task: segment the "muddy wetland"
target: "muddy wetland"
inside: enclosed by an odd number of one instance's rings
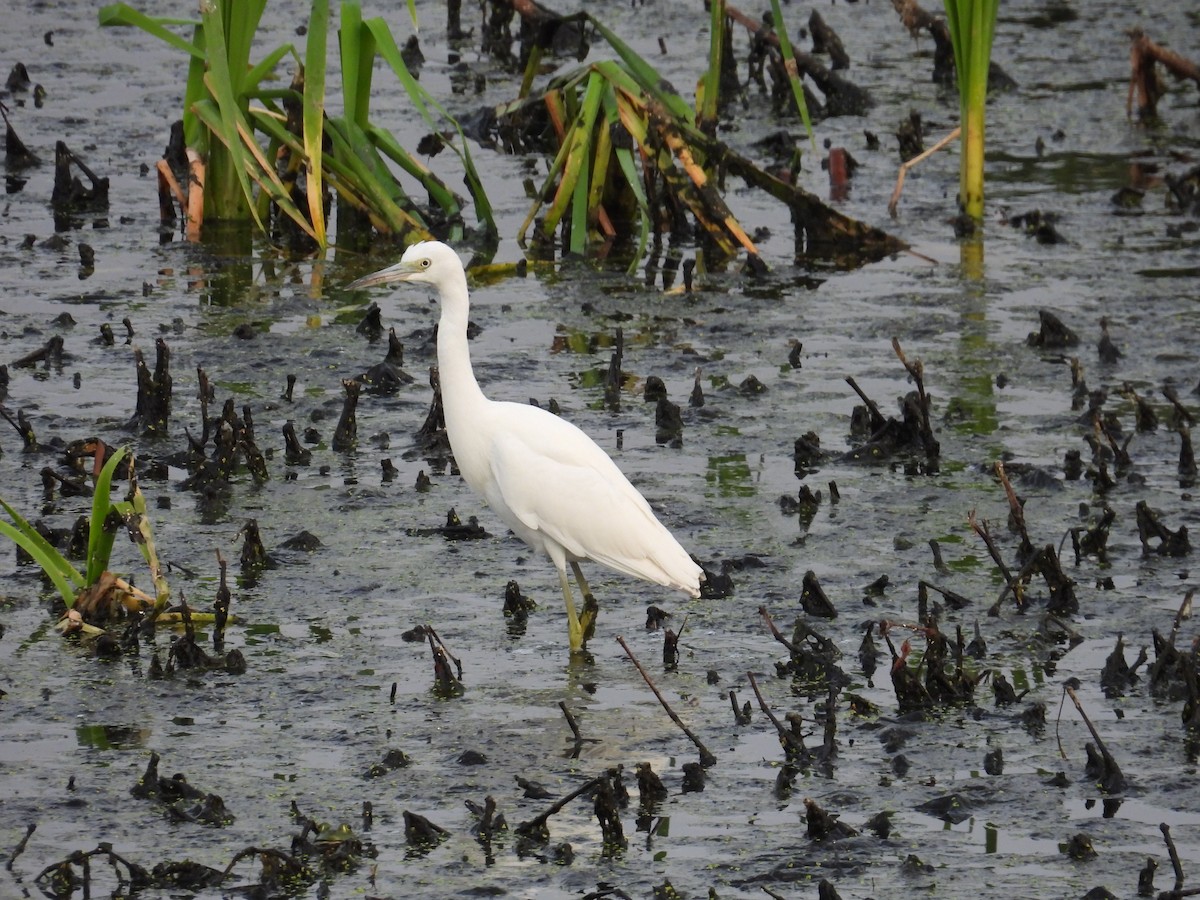
[[[1136,53],[1135,65],[1163,80],[1153,116],[1130,85],[1132,28],[1193,66],[1200,55],[1200,13],[1190,4],[1001,3],[991,58],[1002,71],[988,100],[982,237],[957,238],[958,141],[913,167],[889,216],[903,146],[930,148],[959,124],[958,91],[933,79],[937,43],[883,2],[784,6],[791,47],[837,78],[809,84],[813,139],[761,68],[777,47],[748,30],[770,6],[728,8],[731,61],[714,137],[731,150],[713,185],[759,255],[661,194],[644,252],[637,233],[568,253],[569,209],[555,243],[533,240],[554,191],[518,237],[555,160],[553,114],[536,140],[496,113],[520,94],[532,4],[465,4],[454,36],[444,4],[418,1],[419,54],[406,4],[362,5],[362,17],[383,16],[429,95],[459,122],[494,219],[494,242],[468,199],[459,215],[425,220],[471,266],[471,355],[485,394],[559,411],[606,450],[710,577],[700,600],[584,562],[600,611],[586,654],[571,655],[556,568],[516,538],[457,474],[434,408],[436,295],[424,286],[346,287],[401,256],[400,240],[343,238],[334,206],[327,250],[207,223],[202,241],[161,220],[155,168],[182,109],[187,56],[139,28],[99,26],[99,3],[20,1],[0,16],[0,103],[29,160],[9,143],[0,220],[0,495],[86,577],[88,541],[113,540],[99,592],[79,597],[76,616],[137,591],[168,598],[176,621],[110,617],[100,635],[65,629],[63,589],[5,535],[0,548],[0,897],[1026,898],[1187,897],[1200,888],[1200,631],[1192,607],[1199,513],[1193,444],[1200,390],[1200,84]],[[710,14],[699,1],[586,3],[587,12],[693,104],[709,51]],[[369,116],[465,199],[461,158],[442,146],[391,71],[377,63]],[[867,243],[820,249],[786,204],[735,171],[744,159],[815,198]],[[596,25],[571,19],[528,69],[535,98],[563,74],[615,57]],[[250,60],[289,42],[304,59],[309,4],[269,3]],[[90,525],[99,466],[126,447],[100,500],[109,527]],[[620,159],[684,159],[670,131]],[[341,71],[330,56],[326,114],[341,116]],[[149,0],[145,14],[187,17],[195,4]],[[77,193],[55,197],[56,142]],[[282,93],[297,64],[287,56],[270,88]]]

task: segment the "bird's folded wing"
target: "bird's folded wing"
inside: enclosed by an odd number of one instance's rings
[[[693,565],[671,534],[658,521],[647,503],[600,448],[587,439],[587,447],[573,445],[571,454],[561,452],[561,448],[535,447],[513,436],[498,436],[493,447],[492,472],[504,503],[525,526],[544,533],[576,558],[594,560],[624,573],[666,585],[678,581],[664,570],[662,562]]]

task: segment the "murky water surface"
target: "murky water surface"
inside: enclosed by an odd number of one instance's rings
[[[1196,741],[1180,728],[1181,703],[1150,698],[1144,680],[1121,698],[1105,698],[1098,673],[1121,632],[1130,658],[1170,623],[1193,578],[1190,559],[1143,555],[1133,511],[1140,500],[1197,534],[1194,488],[1179,481],[1179,436],[1165,426],[1132,438],[1133,465],[1104,496],[1061,473],[1066,450],[1088,451],[1064,357],[1025,345],[1047,308],[1080,333],[1083,374],[1132,433],[1132,406],[1116,390],[1127,383],[1172,421],[1159,387],[1170,381],[1195,414],[1200,312],[1196,230],[1171,237],[1163,175],[1182,172],[1200,152],[1195,89],[1173,85],[1153,129],[1126,122],[1127,27],[1142,24],[1185,54],[1200,45],[1200,18],[1183,3],[1120,9],[1074,3],[1074,19],[1046,28],[1042,3],[1004,3],[993,56],[1021,85],[989,106],[989,220],[981,278],[965,278],[951,228],[958,156],[940,153],[909,177],[897,221],[885,215],[897,163],[893,132],[911,108],[921,111],[935,139],[955,124],[958,102],[929,83],[931,43],[911,40],[887,3],[822,6],[855,61],[847,75],[876,98],[869,116],[821,122],[816,138],[847,147],[862,165],[843,209],[908,241],[915,251],[851,273],[795,269],[787,212],[735,186],[732,202],[745,223],[771,231],[761,248],[773,272],[756,283],[733,271],[706,274],[694,295],[664,292],[661,279],[572,265],[475,289],[475,368],[493,398],[552,400],[610,451],[689,549],[711,565],[753,554],[765,565],[736,572],[734,598],[694,603],[589,567],[603,609],[589,664],[567,665],[564,618],[551,564],[528,553],[454,475],[435,472],[429,493],[413,489],[425,462],[409,451],[430,399],[426,376],[435,306],[421,291],[371,292],[405,343],[414,386],[360,402],[358,450],[337,454],[328,447],[341,404],[341,382],[383,358],[354,328],[366,299],[340,287],[380,262],[336,252],[324,263],[286,261],[264,247],[242,260],[159,237],[151,168],[178,108],[184,62],[141,33],[96,29],[91,3],[26,3],[4,14],[0,67],[23,61],[49,94],[42,109],[6,101],[21,138],[47,162],[11,183],[0,214],[0,362],[10,363],[61,333],[68,351],[62,367],[12,369],[5,406],[26,411],[40,438],[128,440],[136,389],[132,349],[167,338],[176,382],[172,436],[138,446],[149,457],[183,449],[185,426],[198,433],[197,365],[254,417],[260,445],[274,451],[267,485],[244,477],[215,505],[180,487],[184,472],[144,485],[174,592],[198,607],[212,603],[218,551],[236,561],[241,524],[254,517],[280,565],[236,586],[230,644],[246,653],[246,675],[146,676],[153,648],[112,662],[54,633],[48,588],[5,547],[0,582],[0,848],[8,853],[31,823],[38,828],[0,893],[30,896],[42,868],[104,841],[141,865],[188,858],[222,869],[245,846],[290,848],[292,803],[317,820],[355,825],[369,800],[377,857],[301,895],[578,897],[606,885],[643,898],[668,881],[688,897],[812,896],[824,877],[844,896],[1067,897],[1101,886],[1130,897],[1147,856],[1159,860],[1159,889],[1173,881],[1159,826],[1168,822],[1189,876],[1200,872]],[[899,716],[886,665],[870,681],[856,660],[864,622],[914,621],[921,578],[971,598],[966,609],[943,611],[942,628],[980,625],[989,653],[979,664],[1030,692],[1015,709],[995,709],[987,683],[972,706],[922,720]],[[819,745],[818,703],[774,670],[785,655],[755,611],[764,604],[786,630],[800,613],[800,578],[813,569],[840,614],[812,624],[838,644],[853,691],[879,707],[863,718],[839,704],[836,761],[798,774],[790,794],[775,791],[783,754],[765,715],[736,726],[727,695],[748,699],[753,672],[775,713],[800,712]],[[1080,600],[1075,648],[1045,637],[1040,580],[1029,612],[986,615],[1003,584],[966,517],[986,518],[1011,561],[1016,544],[990,464],[1002,456],[1048,474],[1016,480],[1033,540],[1056,545],[1108,503],[1116,513],[1106,564],[1062,555]],[[827,450],[849,449],[850,376],[889,413],[910,385],[890,346],[893,336],[924,365],[943,450],[938,475],[907,475],[904,465],[824,464],[805,481],[825,497],[810,523],[780,512],[779,497],[797,493],[793,441],[814,430]],[[482,849],[463,801],[494,797],[511,826],[541,813],[551,801],[524,799],[517,775],[564,794],[611,766],[650,762],[672,793],[646,833],[626,811],[627,850],[606,854],[589,801],[576,801],[550,820],[551,843],[574,846],[572,865],[516,854],[512,837]],[[695,3],[596,6],[595,10],[689,94],[707,29]],[[73,223],[65,250],[49,249],[53,142],[62,138],[113,184],[109,215]],[[460,63],[483,76],[483,94],[450,93],[453,66],[437,4],[420,4],[425,83],[458,113],[512,96],[514,78],[467,48]],[[237,820],[223,829],[175,822],[129,793],[154,750],[170,772],[222,796]],[[55,455],[24,452],[6,424],[0,432],[0,495],[58,528],[74,522],[85,501],[43,494],[38,473]],[[505,234],[497,261],[520,258],[512,233],[526,210],[521,161],[477,151]],[[703,793],[681,793],[682,765],[697,758],[615,642],[623,634],[675,709],[718,758]],[[1104,797],[1084,772],[1085,726],[1070,704],[1055,722],[1067,678],[1131,782],[1125,795]],[[416,623],[432,623],[464,665],[464,695],[448,701],[434,695],[428,648],[400,638]],[[687,422],[682,448],[658,447],[642,384],[660,375]],[[619,412],[604,411],[599,381],[616,327],[624,329],[630,387]],[[688,619],[678,671],[663,672],[660,634],[642,630],[648,603]],[[1065,242],[1048,247],[999,222],[999,210],[1056,212]],[[450,508],[479,518],[493,538],[454,544],[405,532],[440,525]],[[405,137],[422,133],[397,87],[381,75],[375,103],[381,121]],[[805,797],[863,833],[817,844],[805,836]],[[423,855],[406,847],[402,814],[407,809],[449,829],[449,839]],[[540,603],[523,634],[510,633],[499,609],[509,578]],[[321,434],[309,467],[284,465],[281,428],[289,420]],[[778,127],[754,94],[725,137],[739,145]],[[263,45],[294,39],[305,5],[279,2],[268,11]],[[1126,185],[1146,191],[1139,215],[1118,215],[1110,197]],[[1125,356],[1105,366],[1096,353],[1102,315]],[[917,807],[956,793],[966,814],[950,822]],[[362,774],[394,747],[412,764],[375,780]],[[133,342],[102,346],[98,326],[130,318]],[[1030,702],[1046,703],[1051,724],[1031,734],[1017,718]],[[324,544],[313,554],[275,549],[304,528]],[[1082,832],[1099,856],[1076,862],[1063,849]],[[587,741],[576,755],[559,701],[571,708]],[[826,176],[809,153],[803,182],[827,196]],[[887,839],[862,828],[880,811],[892,814]],[[76,244],[96,249],[96,271],[80,273]],[[985,775],[984,754],[1002,748],[1003,774]],[[686,408],[697,366],[707,403]],[[882,574],[891,584],[867,603],[864,588]],[[751,374],[767,387],[751,398],[737,388]],[[928,540],[940,541],[948,569],[936,571]],[[787,364],[791,340],[803,342],[800,368]],[[288,373],[298,377],[293,402],[280,399]],[[395,482],[380,479],[384,457],[400,470]],[[1180,647],[1197,636],[1193,619],[1181,625]],[[865,149],[864,129],[880,135],[882,150]],[[466,750],[484,753],[485,765],[462,765]],[[127,545],[118,566],[142,571]],[[246,861],[231,884],[257,876]]]

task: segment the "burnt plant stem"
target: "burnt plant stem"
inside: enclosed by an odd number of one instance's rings
[[[277,862],[282,862],[288,871],[298,872],[303,870],[303,866],[297,858],[277,849],[267,848],[246,847],[235,855],[223,871],[220,884],[224,882],[228,877],[237,863],[246,858],[260,856],[264,858],[270,857]]]
[[[790,730],[784,727],[770,709],[763,696],[752,673],[747,672],[747,677],[758,702],[760,708],[768,718],[776,729],[780,742],[784,745],[786,753],[789,758],[803,756],[807,749],[798,742]]]
[[[927,457],[934,458],[940,455],[940,446],[934,435],[929,416],[929,399],[925,389],[923,373],[923,364],[920,359],[910,362],[903,351],[898,338],[892,337],[892,347],[898,358],[908,373],[912,377],[917,389],[920,407],[919,416],[919,427],[922,440],[924,444]]]
[[[1190,611],[1195,590],[1191,589],[1186,594],[1174,619],[1171,634],[1170,643],[1174,645],[1182,621],[1190,616]]]
[[[868,397],[865,393],[858,385],[852,376],[845,377],[846,382],[865,404],[869,412],[871,420],[871,428],[872,432],[877,432],[886,425],[887,421],[886,417],[882,414],[875,402]]]
[[[558,705],[563,714],[572,733],[576,745],[582,744],[583,740],[578,723],[574,716],[564,701],[560,701]]]
[[[19,855],[24,852],[26,846],[30,838],[36,829],[36,824],[31,823],[26,826],[26,832],[13,851],[5,865],[6,870],[12,871],[13,864]]]
[[[1185,878],[1181,861],[1173,839],[1170,833],[1170,826],[1164,822],[1159,825],[1171,861],[1175,876],[1174,893],[1180,897]]]
[[[1023,605],[1019,587],[1003,559],[991,536],[986,520],[981,523],[976,516],[975,509],[968,514],[968,523],[985,544],[991,557],[999,569],[1006,582],[1006,587],[996,602],[989,610],[989,615],[999,615],[999,606],[1007,592],[1012,591],[1017,602],[1019,608]]]
[[[1119,766],[1100,736],[1098,731],[1085,712],[1079,699],[1073,687],[1069,684],[1064,687],[1065,692],[1069,696],[1082,718],[1105,761],[1110,771],[1116,774],[1118,778],[1123,779]]]
[[[550,817],[560,811],[572,801],[584,794],[598,787],[609,775],[608,771],[602,775],[592,778],[573,791],[563,796],[535,818],[519,824],[516,828],[516,833],[524,835],[535,835],[544,828]]]
[[[701,765],[706,768],[710,767],[716,763],[716,757],[708,750],[700,739],[689,729],[672,709],[628,646],[622,636],[618,636],[617,641],[622,647],[662,706],[672,720],[692,742],[699,752]]]
[[[1023,506],[1011,484],[1002,461],[998,460],[993,467],[1004,489],[1009,504],[1012,520],[1021,539],[1020,556],[1024,557],[1033,553],[1034,549],[1029,537],[1023,513]]]
[[[760,606],[758,610],[759,614],[767,625],[775,639],[786,647],[792,657],[798,657],[803,655],[802,651],[800,650],[782,634],[774,623],[770,615],[765,606]]]

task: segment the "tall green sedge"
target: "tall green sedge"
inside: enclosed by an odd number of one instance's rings
[[[984,186],[985,111],[991,51],[998,8],[998,0],[945,0],[948,26],[954,51],[960,101],[961,133],[960,191],[959,198],[963,213],[978,222],[983,216]]]

